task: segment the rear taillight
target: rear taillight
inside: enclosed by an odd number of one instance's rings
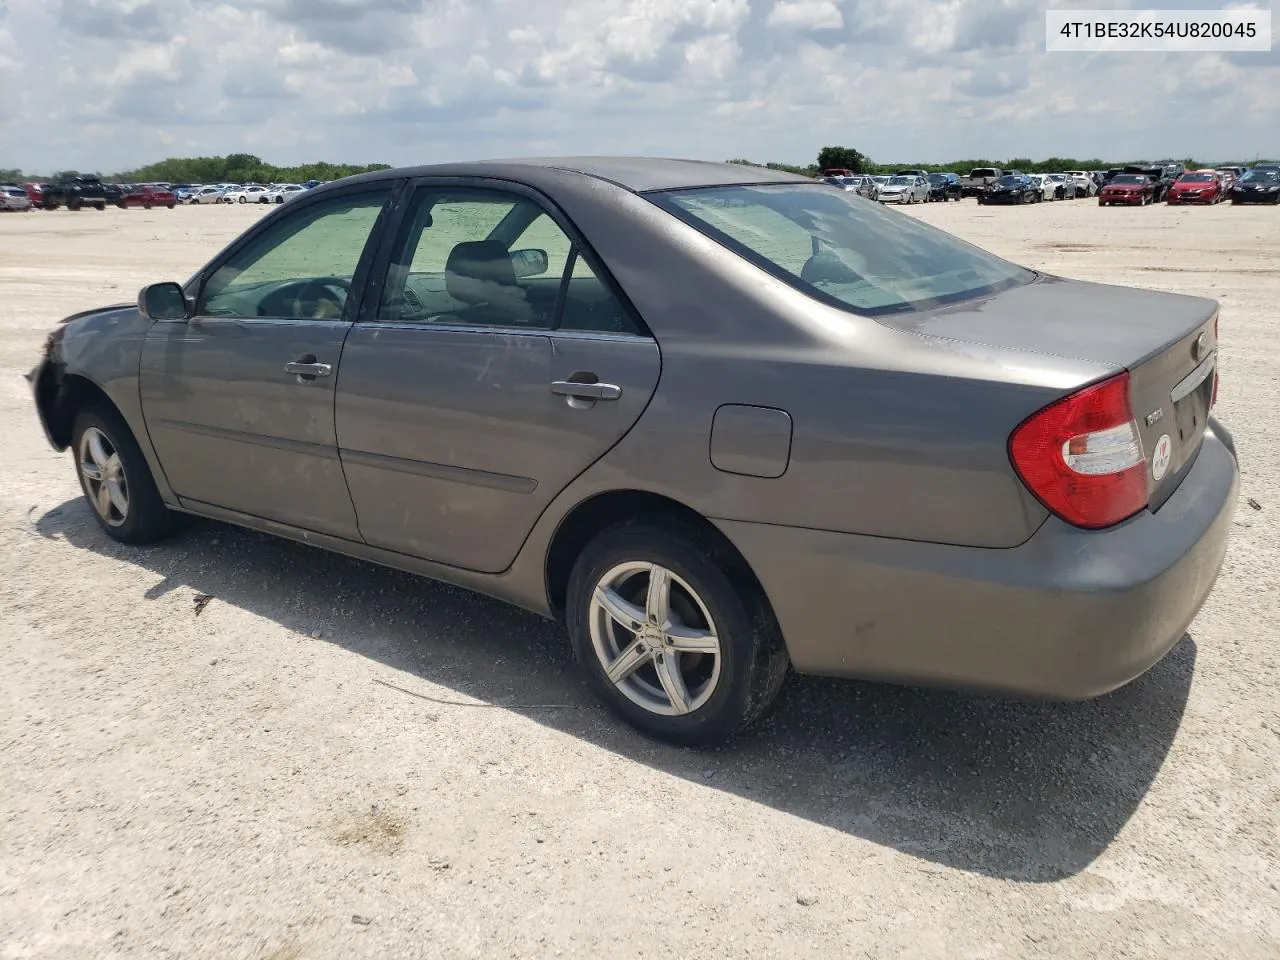
[[[1093,529],[1110,526],[1142,510],[1148,504],[1147,469],[1139,431],[1129,403],[1130,376],[1127,371],[1058,400],[1029,417],[1012,434],[1009,446],[1012,463],[1021,479],[1049,510],[1072,525]]]

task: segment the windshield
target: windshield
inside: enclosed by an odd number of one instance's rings
[[[1127,185],[1142,184],[1148,182],[1146,177],[1135,174],[1122,174],[1115,177],[1112,181],[1113,184],[1122,185]]]
[[[928,177],[931,183],[938,184],[949,182],[949,178],[942,174],[932,174]]]
[[[1021,178],[1014,175],[1004,175],[996,182],[1001,186],[1018,186],[1021,182]]]
[[[739,255],[805,293],[829,304],[871,315],[912,311],[988,294],[1033,280],[1034,274],[909,216],[891,211],[854,195],[803,185],[771,185],[684,189],[647,195],[653,202]]]
[[[1185,174],[1179,178],[1179,182],[1184,183],[1208,183],[1213,182],[1214,176],[1210,174],[1200,173]]]
[[[888,185],[909,185],[914,182],[914,178],[903,176],[893,176],[888,181]]]
[[[1280,170],[1266,169],[1254,169],[1247,172],[1240,182],[1269,183],[1280,181]]]

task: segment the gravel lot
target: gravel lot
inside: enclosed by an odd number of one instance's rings
[[[48,328],[70,311],[133,298],[144,281],[186,277],[264,210],[220,207],[0,215],[0,399],[7,449],[0,478],[0,824],[0,958],[102,958],[697,957],[1280,957],[1280,455],[1280,210],[1264,207],[1104,209],[1079,201],[1006,209],[954,203],[913,208],[911,213],[1025,264],[1076,277],[1214,296],[1223,301],[1221,417],[1237,436],[1244,477],[1231,550],[1216,589],[1185,640],[1149,674],[1114,695],[1083,704],[1021,704],[879,685],[792,679],[771,722],[727,751],[696,754],[651,744],[609,719],[580,682],[557,627],[461,591],[228,527],[203,522],[156,549],[127,549],[106,540],[82,505],[70,458],[46,448],[23,379]],[[196,615],[197,594],[214,598]]]

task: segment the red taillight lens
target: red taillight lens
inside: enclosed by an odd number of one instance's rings
[[[1073,525],[1094,529],[1110,526],[1142,510],[1148,503],[1145,454],[1129,400],[1130,377],[1127,371],[1054,402],[1025,420],[1012,434],[1009,447],[1012,463],[1021,479],[1049,510]]]

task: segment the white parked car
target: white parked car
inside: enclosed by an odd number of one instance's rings
[[[224,193],[222,197],[222,203],[256,203],[260,201],[261,195],[268,191],[266,187],[259,185],[250,185],[242,187],[234,188]]]
[[[1083,197],[1092,197],[1096,195],[1097,191],[1097,187],[1096,183],[1091,175],[1085,171],[1067,171],[1065,175],[1073,180],[1077,189],[1077,195]]]
[[[32,207],[31,201],[24,189],[16,186],[0,187],[0,211],[29,211]]]
[[[204,186],[194,191],[188,195],[185,202],[189,204],[203,204],[216,203],[220,201],[223,194],[223,189],[218,186]]]
[[[280,204],[297,197],[306,191],[303,186],[295,184],[282,184],[269,189],[260,196],[259,202]]]
[[[930,186],[926,178],[918,176],[901,175],[888,178],[887,182],[879,188],[877,198],[881,203],[894,202],[906,204],[928,201]]]
[[[1050,179],[1050,176],[1046,174],[1029,174],[1028,177],[1037,187],[1040,192],[1039,197],[1042,200],[1050,200],[1055,199],[1055,195],[1058,185]]]
[[[1080,191],[1074,178],[1064,173],[1053,173],[1045,175],[1055,186],[1055,191],[1052,199],[1075,199]]]

